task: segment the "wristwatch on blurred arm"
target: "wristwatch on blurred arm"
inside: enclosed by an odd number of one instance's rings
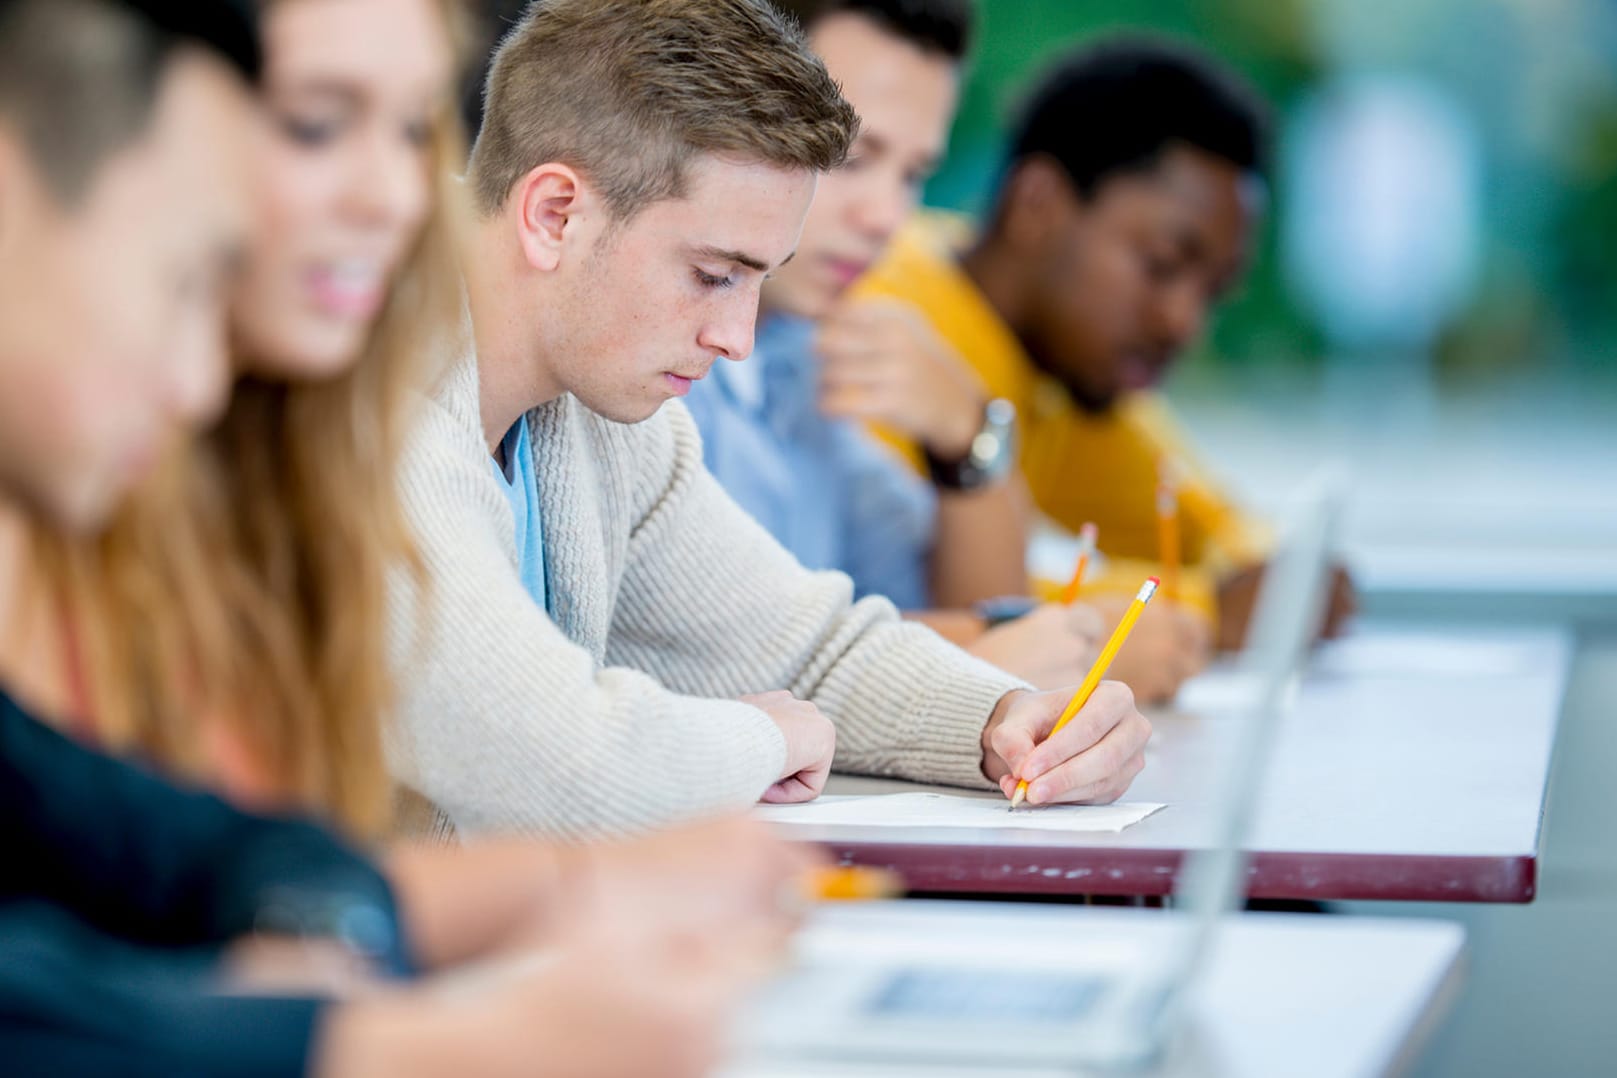
[[[1026,616],[1039,606],[1039,601],[1032,596],[1006,595],[979,601],[973,605],[972,610],[982,621],[985,630],[993,629]]]
[[[1000,482],[1008,475],[1015,462],[1015,433],[1016,413],[1014,405],[1005,398],[993,398],[985,404],[983,422],[964,457],[956,460],[942,460],[927,450],[926,460],[931,481],[939,488],[950,491],[969,492]]]

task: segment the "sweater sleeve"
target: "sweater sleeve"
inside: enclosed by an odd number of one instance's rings
[[[0,909],[0,1055],[10,1074],[116,1074],[138,1078],[181,1075],[293,1078],[306,1072],[323,1004],[316,999],[291,997],[235,997],[216,994],[212,985],[212,952],[137,946],[103,935],[49,904],[12,903]]]
[[[9,845],[0,865],[0,899],[39,900],[57,904],[109,934],[137,941],[174,946],[217,944],[253,930],[266,910],[337,901],[362,904],[381,913],[388,940],[377,940],[389,965],[405,965],[391,888],[373,866],[312,823],[248,815],[207,794],[178,789],[131,765],[85,749],[30,718],[0,694],[0,818],[5,819]]]
[[[990,786],[981,769],[981,732],[1001,696],[1026,684],[966,654],[923,626],[901,620],[891,603],[880,597],[851,603],[851,581],[839,572],[809,572],[731,500],[703,465],[699,437],[684,407],[676,401],[631,434],[639,482],[637,516],[612,636],[611,659],[647,672],[677,691],[721,698],[782,687],[815,702],[838,726],[837,766],[840,770],[986,788]]]
[[[571,641],[523,589],[516,566],[509,508],[491,479],[477,432],[439,403],[424,408],[405,460],[401,488],[426,568],[425,594],[401,587],[393,621],[394,642],[407,690],[389,743],[397,776],[434,802],[463,834],[520,829],[573,838],[632,830],[753,804],[777,776],[785,758],[784,741],[767,714],[737,701],[698,698],[669,691],[645,671],[597,663],[592,653]]]

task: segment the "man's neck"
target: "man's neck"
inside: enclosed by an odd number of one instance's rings
[[[510,237],[510,227],[502,213],[474,225],[469,231],[462,264],[478,366],[480,414],[486,445],[496,455],[504,436],[524,413],[563,394],[547,373],[542,342],[536,339],[531,304],[524,304],[524,291],[534,289],[533,272]]]
[[[960,256],[960,268],[999,317],[1026,346],[1023,330],[1024,287],[1023,274],[1024,261],[1005,248],[991,232],[985,231],[979,239]]]

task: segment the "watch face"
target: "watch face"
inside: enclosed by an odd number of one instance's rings
[[[985,420],[983,428],[974,439],[970,456],[971,463],[990,478],[997,479],[1009,472],[1014,450],[1015,409],[1011,402],[1002,398],[994,398],[985,407]]]
[[[928,466],[933,481],[942,488],[960,491],[974,490],[999,480],[1008,474],[1014,461],[1015,441],[1015,408],[1010,402],[996,397],[985,405],[983,425],[974,437],[965,459],[953,462],[940,462],[928,456]]]
[[[1004,440],[997,431],[986,429],[976,435],[971,445],[970,456],[973,464],[982,467],[987,467],[1004,455]]]

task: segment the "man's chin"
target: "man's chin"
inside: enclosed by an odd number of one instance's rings
[[[1064,383],[1070,399],[1079,410],[1090,415],[1102,415],[1112,410],[1123,393],[1121,387],[1113,386],[1103,390],[1070,381]]]
[[[605,401],[581,398],[580,401],[593,413],[612,422],[628,425],[638,424],[647,420],[656,414],[669,398],[653,400],[642,399],[615,399]]]

